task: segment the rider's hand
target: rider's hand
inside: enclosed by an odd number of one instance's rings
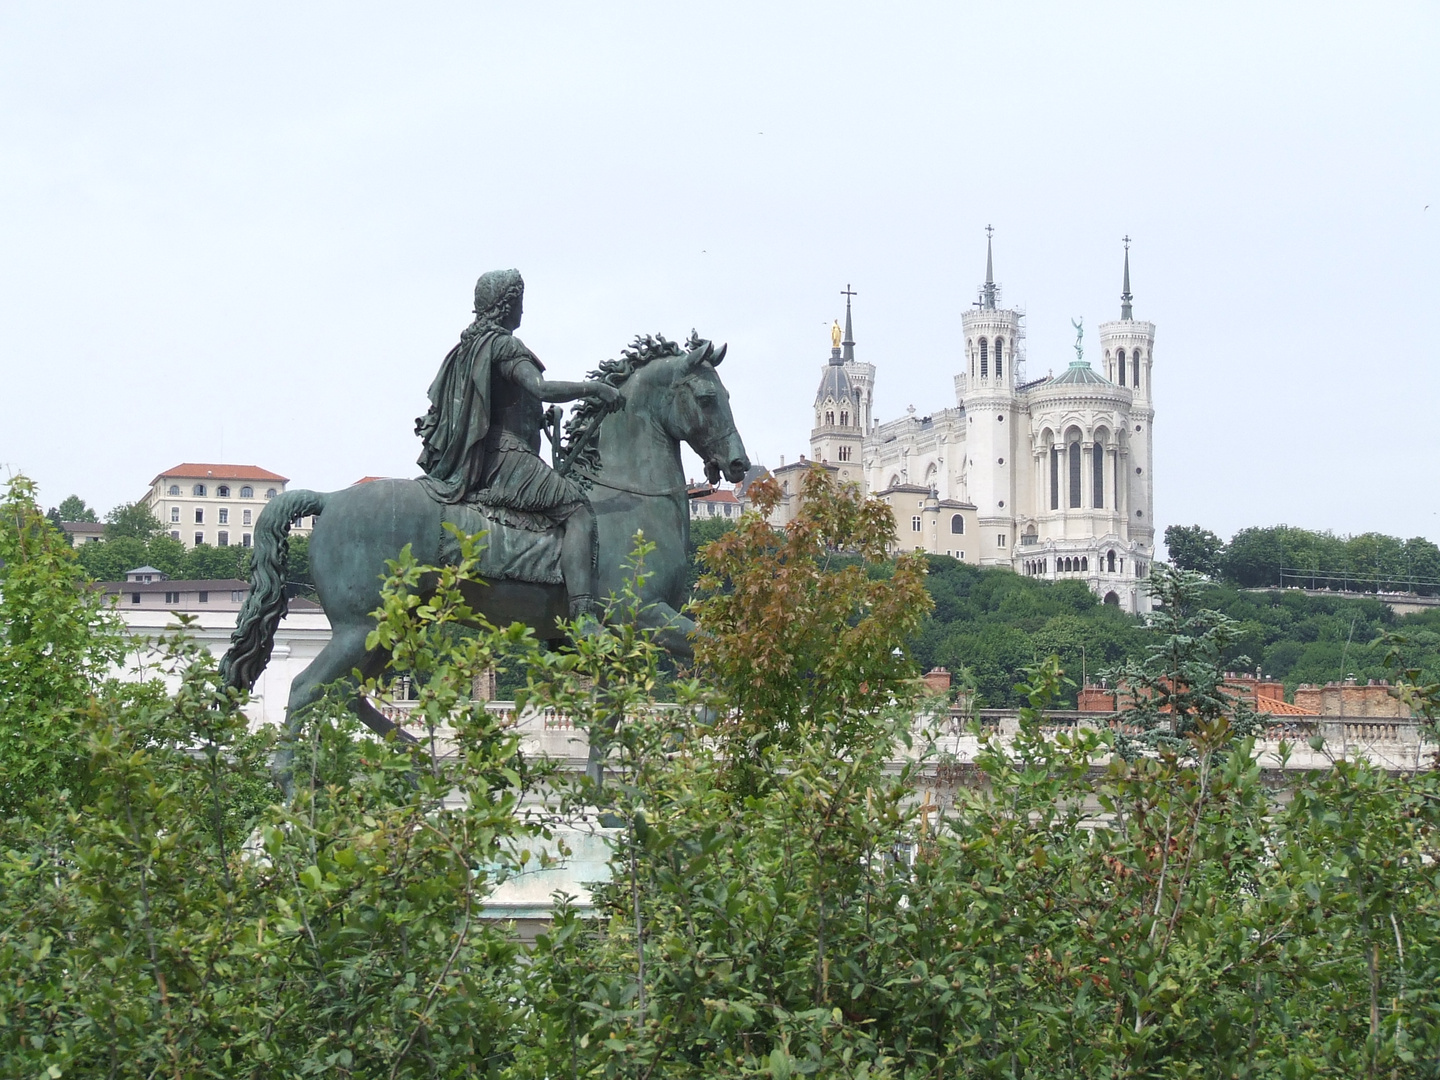
[[[585,396],[604,405],[613,405],[620,400],[620,393],[618,389],[605,382],[597,381],[592,381],[584,384],[586,392]]]

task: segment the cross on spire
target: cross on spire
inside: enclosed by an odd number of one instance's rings
[[[854,345],[851,314],[851,298],[859,294],[851,289],[851,285],[847,283],[846,289],[842,291],[842,295],[846,296],[846,318],[843,342],[843,361],[852,363],[854,359],[853,349]]]
[[[983,309],[992,310],[996,307],[997,290],[994,282],[992,246],[993,227],[988,224],[985,228],[987,236],[987,254],[986,277],[982,292],[982,298],[979,304]]]
[[[1128,255],[1131,239],[1128,234],[1123,237],[1125,247],[1124,272],[1121,301],[1121,320],[1129,320],[1133,318],[1132,295],[1131,290]]]

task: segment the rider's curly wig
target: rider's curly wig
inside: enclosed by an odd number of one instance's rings
[[[504,329],[504,322],[514,307],[523,297],[524,283],[519,271],[515,269],[488,271],[477,280],[474,296],[475,319],[461,335],[462,342],[467,342],[478,335],[494,330]]]

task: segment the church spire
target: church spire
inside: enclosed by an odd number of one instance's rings
[[[1123,239],[1125,245],[1124,274],[1121,298],[1121,320],[1133,320],[1132,303],[1133,297],[1131,291],[1128,253],[1130,244],[1128,233]]]
[[[987,238],[987,262],[985,283],[983,287],[983,296],[982,307],[987,310],[994,310],[996,306],[996,288],[993,272],[993,256],[992,245],[993,227],[987,224],[986,228]]]
[[[848,283],[846,288],[841,294],[846,296],[846,317],[844,331],[844,337],[841,344],[843,348],[842,360],[847,363],[852,363],[854,359],[854,344],[851,311],[851,297],[859,294],[853,291]]]

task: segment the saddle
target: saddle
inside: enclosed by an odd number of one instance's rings
[[[560,564],[564,529],[543,514],[473,503],[445,504],[441,520],[452,524],[467,534],[486,532],[479,558],[479,576],[489,580],[511,580],[550,585],[562,585],[564,580]],[[455,537],[446,529],[441,542],[442,557],[449,563],[459,560],[459,544]]]

